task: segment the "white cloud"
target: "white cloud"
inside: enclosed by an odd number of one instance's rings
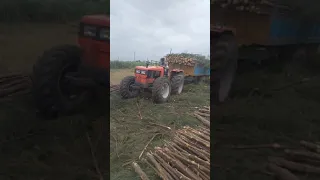
[[[119,58],[121,60],[133,60],[133,55],[136,51],[136,59],[145,60],[158,60],[169,52],[171,48],[173,53],[186,52],[199,53],[205,55],[209,55],[210,49],[210,1],[206,0],[164,0],[160,1],[148,0],[111,0],[110,5],[111,12],[110,16],[111,20],[111,60],[115,60]]]

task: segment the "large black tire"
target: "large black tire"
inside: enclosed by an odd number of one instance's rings
[[[48,116],[54,116],[60,113],[68,113],[72,112],[80,107],[80,106],[86,98],[87,93],[78,91],[77,88],[69,88],[70,84],[65,83],[63,80],[65,73],[76,72],[81,62],[81,50],[78,46],[70,45],[62,45],[53,48],[45,52],[38,60],[34,66],[33,71],[33,92],[36,105],[39,110],[43,115]],[[75,90],[74,92],[66,93],[66,91],[71,91]],[[70,94],[76,92],[76,96]]]
[[[221,65],[217,67],[210,67],[213,71],[213,78],[211,84],[212,94],[211,98],[215,104],[221,103],[227,100],[236,74],[237,69],[238,55],[238,46],[234,36],[228,34],[222,35],[216,39],[215,39],[211,52],[213,63],[217,62]]]
[[[171,93],[171,85],[169,79],[166,77],[159,77],[154,81],[152,91],[152,98],[155,103],[164,103],[168,101]]]
[[[182,91],[184,86],[184,77],[183,73],[181,73],[173,75],[173,77],[171,79],[172,94],[181,94]]]
[[[135,76],[128,76],[126,77],[121,81],[120,86],[120,93],[122,97],[126,99],[131,98],[137,97],[139,94],[139,90],[135,90],[130,88],[130,85],[133,85],[135,82]]]

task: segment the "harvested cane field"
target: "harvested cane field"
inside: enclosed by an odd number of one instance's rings
[[[173,149],[168,147],[169,145],[181,142],[175,142],[179,139],[184,138],[188,143],[193,144],[186,140],[185,133],[199,133],[199,128],[205,128],[202,122],[193,113],[210,104],[210,97],[209,99],[210,90],[207,84],[201,84],[197,85],[189,84],[184,87],[182,94],[178,95],[173,95],[168,103],[162,104],[154,104],[150,98],[150,94],[146,93],[137,98],[124,100],[115,92],[111,93],[110,102],[111,107],[110,122],[110,150],[111,180],[127,180],[140,179],[139,170],[139,166],[149,179],[161,179],[160,176],[169,176],[186,175],[183,169],[177,171],[173,168],[168,166],[166,172],[160,172],[150,158],[163,165],[163,161],[169,161],[167,159],[152,158],[163,152],[164,158],[173,156],[171,153],[178,155],[175,159],[187,156],[188,152],[191,154],[184,146],[180,144],[185,151],[184,154],[178,153]],[[198,139],[210,147],[208,137],[209,131],[207,127],[205,137]],[[208,162],[200,158],[206,167],[204,171],[200,170],[204,177],[207,175],[206,171]],[[193,168],[186,176],[191,178],[198,170]],[[186,166],[186,162],[179,165],[180,169]],[[133,75],[133,71],[128,69],[128,75]],[[113,76],[113,72],[117,74],[117,70],[111,72],[111,79]],[[202,152],[200,149],[199,153],[208,154],[208,151]],[[177,164],[171,164],[172,167],[177,167]],[[205,145],[204,149],[209,150]],[[209,155],[202,158],[209,158]]]
[[[320,125],[319,116],[320,118],[320,78],[318,70],[314,71],[309,66],[297,65],[291,62],[280,72],[271,71],[271,69],[263,69],[258,71],[241,74],[237,78],[233,95],[234,96],[229,102],[214,108],[214,115],[211,122],[213,127],[213,145],[211,153],[214,160],[212,164],[214,168],[214,179],[224,180],[229,179],[247,180],[249,179],[272,180],[277,178],[281,180],[293,180],[297,179],[304,180],[320,179],[319,150]],[[318,68],[319,66],[312,65],[313,68]]]
[[[109,115],[105,110],[109,102],[104,103],[92,103],[97,106],[88,107],[88,109],[82,113],[71,116],[61,117],[55,120],[49,120],[39,116],[36,111],[30,91],[31,81],[27,75],[31,72],[34,63],[44,50],[56,45],[67,44],[76,44],[77,29],[69,25],[61,24],[25,23],[18,24],[0,24],[0,97],[0,147],[1,151],[0,156],[1,161],[0,166],[0,179],[28,180],[41,179],[49,180],[66,179],[100,179],[100,176],[109,177],[109,169],[106,167],[108,156],[107,152],[109,147],[108,133],[107,131]]]

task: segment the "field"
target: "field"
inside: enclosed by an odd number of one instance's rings
[[[100,179],[96,171],[91,152],[95,154],[101,174],[105,177],[109,177],[109,168],[107,168],[108,153],[108,133],[107,131],[109,115],[105,113],[108,101],[104,104],[99,102],[89,108],[83,113],[72,116],[61,117],[56,120],[47,120],[39,117],[35,108],[31,94],[23,95],[6,98],[0,100],[0,114],[1,124],[0,143],[1,151],[0,155],[1,163],[0,179],[30,180],[39,179],[53,180],[60,179]],[[69,25],[59,24],[27,23],[21,24],[1,24],[0,27],[0,73],[15,72],[30,72],[33,65],[43,51],[53,46],[61,44],[75,44],[77,30]],[[91,149],[89,142],[93,144]]]
[[[120,84],[121,81],[124,77],[129,76],[133,76],[134,74],[134,68],[130,69],[111,69],[110,77],[110,81],[111,85],[115,85]]]
[[[201,124],[192,114],[197,107],[208,106],[210,103],[209,95],[210,91],[208,85],[204,84],[196,85],[190,84],[185,86],[183,93],[180,95],[172,96],[169,103],[161,104],[154,104],[151,99],[147,98],[151,95],[146,93],[143,97],[136,99],[123,100],[116,94],[111,94],[110,135],[110,148],[111,180],[127,180],[140,179],[129,164],[133,161],[137,161],[141,165],[145,164],[137,159],[148,142],[153,136],[157,135],[148,146],[147,150],[162,144],[164,139],[169,137],[170,132],[161,126],[168,126],[172,128],[179,128],[185,125],[194,126]],[[144,166],[142,166],[151,179],[159,179],[155,175],[153,170]]]
[[[229,179],[237,179],[242,180],[253,179],[268,180],[273,179],[270,173],[265,168],[269,157],[285,157],[282,147],[277,149],[270,147],[274,142],[288,148],[301,148],[299,141],[304,140],[314,142],[319,141],[320,130],[319,117],[320,97],[319,93],[320,87],[320,79],[317,73],[310,73],[310,69],[302,68],[291,68],[295,66],[288,65],[287,72],[273,73],[266,70],[239,75],[235,85],[234,98],[228,102],[215,108],[213,120],[214,133],[213,138],[214,145],[212,150],[214,169],[214,179],[224,180]],[[320,179],[313,174],[303,173],[296,173],[300,179]],[[309,79],[300,80],[304,78],[311,78]]]

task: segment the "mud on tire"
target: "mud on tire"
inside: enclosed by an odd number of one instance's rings
[[[135,76],[128,76],[126,77],[121,81],[120,86],[120,93],[122,97],[126,99],[131,98],[133,98],[139,95],[139,90],[132,90],[130,89],[130,85],[134,84],[135,82]]]
[[[181,94],[182,91],[184,86],[184,75],[181,73],[179,74],[174,75],[171,79],[171,83],[172,91],[171,89],[172,94]]]
[[[85,98],[84,93],[72,100],[65,98],[61,91],[60,80],[63,74],[66,69],[70,72],[76,72],[81,62],[81,50],[78,46],[68,45],[61,45],[53,48],[45,52],[38,60],[34,66],[33,71],[33,91],[35,102],[37,107],[43,115],[50,116],[58,115],[56,113],[65,113],[73,111],[78,108]]]
[[[171,93],[171,85],[169,79],[165,77],[160,77],[156,79],[153,84],[152,94],[152,98],[155,103],[164,103],[168,101]],[[163,94],[166,88],[168,88],[167,91],[169,91],[164,93],[166,94]],[[164,95],[168,95],[166,96],[164,98]]]
[[[212,94],[211,98],[214,103],[219,103],[223,102],[228,98],[235,76],[237,68],[238,54],[238,47],[235,39],[233,35],[225,34],[227,35],[222,35],[216,39],[214,39],[214,43],[212,47],[211,51],[213,62],[212,64],[218,63],[220,66],[210,67],[213,71],[213,75],[214,79],[213,78],[211,84]]]

